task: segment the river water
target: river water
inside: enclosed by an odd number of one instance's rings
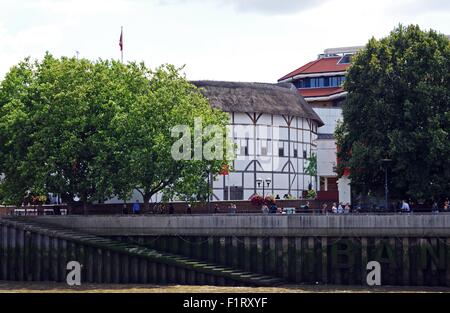
[[[47,292],[68,293],[76,292],[83,293],[319,293],[361,293],[384,292],[392,293],[421,292],[425,293],[432,292],[441,292],[450,293],[450,287],[423,287],[413,286],[409,287],[399,286],[385,286],[375,287],[353,286],[343,286],[329,285],[325,286],[319,285],[314,286],[310,285],[288,285],[277,287],[229,287],[207,286],[166,285],[162,286],[158,285],[128,285],[106,284],[88,284],[72,287],[62,283],[42,282],[10,282],[0,281],[0,293],[49,293]]]

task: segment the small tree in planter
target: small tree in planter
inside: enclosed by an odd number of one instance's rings
[[[317,195],[316,191],[312,189],[310,191],[309,189],[306,195],[306,198],[309,199],[315,199]]]
[[[264,200],[264,203],[268,206],[273,205],[271,204],[275,204],[276,201],[274,197],[272,196],[266,196]]]
[[[259,207],[263,205],[264,203],[264,199],[261,195],[257,194],[256,194],[252,196],[251,195],[250,201],[252,204]]]

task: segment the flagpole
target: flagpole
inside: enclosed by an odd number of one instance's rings
[[[123,64],[123,26],[121,26],[121,38],[122,42],[121,51],[121,61]]]

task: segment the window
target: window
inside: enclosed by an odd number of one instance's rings
[[[284,157],[284,147],[279,147],[278,152],[278,156],[280,157]]]
[[[305,149],[303,152],[303,158],[306,159],[307,157],[307,152]]]
[[[224,191],[224,199],[227,200],[243,200],[244,198],[244,196],[243,187],[237,186],[230,186],[230,188],[227,187],[229,186],[225,186]],[[230,199],[228,196],[228,191],[230,191]]]
[[[318,78],[318,87],[323,87],[325,86],[325,82],[323,81],[326,80],[322,77],[320,78]]]
[[[297,88],[314,88],[335,87],[340,87],[343,83],[345,80],[345,76],[331,76],[327,77],[319,77],[307,78],[296,81],[294,84]]]
[[[246,140],[241,140],[240,143],[240,155],[248,156],[249,155],[248,146],[248,139],[244,139]]]
[[[257,141],[259,152],[261,156],[267,156],[268,152],[268,141],[264,139],[261,139]]]
[[[295,158],[299,157],[298,156],[298,150],[295,148],[294,147],[293,156]]]
[[[308,79],[306,79],[302,81],[303,88],[309,88],[311,87],[310,82],[310,80]]]
[[[337,86],[338,82],[337,84],[337,77],[332,77],[331,76],[330,81],[331,79],[330,86]]]

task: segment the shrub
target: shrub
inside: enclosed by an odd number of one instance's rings
[[[262,206],[260,205],[264,204],[264,199],[261,195],[257,194],[253,195],[250,199],[250,201],[253,205],[258,206]]]

